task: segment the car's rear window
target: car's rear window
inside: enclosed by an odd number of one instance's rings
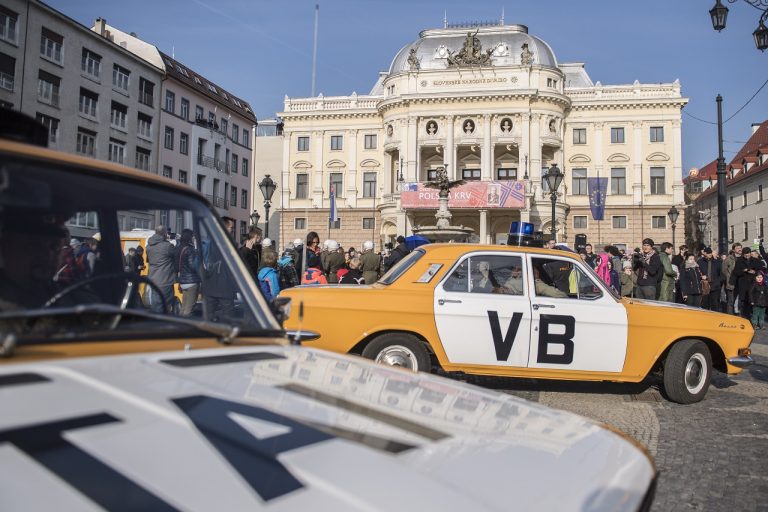
[[[417,262],[426,252],[420,249],[415,249],[403,258],[388,271],[385,274],[378,282],[387,285],[391,284],[394,282]]]

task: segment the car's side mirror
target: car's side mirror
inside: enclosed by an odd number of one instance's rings
[[[301,330],[287,330],[286,333],[286,337],[290,340],[291,344],[295,345],[299,345],[306,341],[310,341],[318,339],[320,336],[320,334],[313,331]]]

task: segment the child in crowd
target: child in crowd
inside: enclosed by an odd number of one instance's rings
[[[768,304],[768,287],[765,281],[765,275],[760,272],[755,275],[755,281],[750,292],[750,297],[752,308],[751,323],[755,329],[764,329],[766,307]]]

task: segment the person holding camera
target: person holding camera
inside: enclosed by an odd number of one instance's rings
[[[702,276],[699,265],[696,261],[695,254],[688,254],[684,264],[685,268],[681,274],[681,290],[683,295],[684,303],[689,306],[696,307],[700,307],[702,296]]]
[[[642,252],[633,254],[633,267],[638,276],[637,281],[637,290],[636,297],[641,299],[656,300],[657,294],[657,288],[659,281],[659,274],[662,269],[660,257],[653,247],[654,241],[649,238],[645,238],[642,243]]]

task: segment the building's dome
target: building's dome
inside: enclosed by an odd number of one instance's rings
[[[490,66],[508,66],[521,65],[522,46],[527,43],[528,49],[532,54],[532,64],[557,68],[558,64],[554,53],[548,44],[539,38],[528,34],[528,28],[523,25],[498,25],[500,26],[467,27],[436,29],[421,31],[419,39],[403,47],[394,58],[389,70],[389,75],[411,70],[409,59],[412,49],[415,49],[415,55],[419,60],[419,68],[423,70],[444,69],[448,67],[448,53],[455,55],[461,51],[469,33],[477,35],[483,51],[494,49],[490,59]]]

